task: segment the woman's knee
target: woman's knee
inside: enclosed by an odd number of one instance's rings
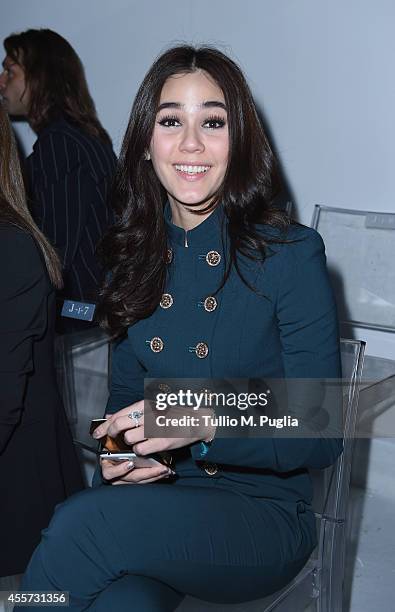
[[[95,511],[98,507],[96,490],[90,489],[76,494],[57,506],[48,528],[43,531],[43,541],[55,540],[60,541],[69,541],[71,535],[75,536],[79,531],[85,529],[88,523],[92,524],[94,517]]]

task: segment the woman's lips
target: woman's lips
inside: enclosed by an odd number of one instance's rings
[[[185,180],[194,182],[203,179],[205,175],[209,172],[211,166],[207,165],[202,165],[178,164],[174,164],[174,167],[178,175]]]

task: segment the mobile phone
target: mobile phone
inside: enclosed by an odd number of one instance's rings
[[[131,450],[131,446],[126,444],[122,433],[113,438],[107,435],[100,439],[100,458],[112,461],[133,461],[136,468],[137,467],[156,467],[167,463],[165,459],[163,463],[152,457],[138,456]],[[99,419],[92,419],[90,427],[90,433],[91,435],[99,425],[106,422],[106,419],[103,418]]]
[[[107,419],[103,418],[97,418],[91,420],[90,428],[89,432],[91,436],[95,430],[100,424],[105,423]]]
[[[105,451],[100,454],[101,459],[106,459],[112,461],[133,461],[135,467],[154,467],[163,466],[163,464],[151,457],[147,457],[139,456],[134,453],[130,452],[121,453],[105,452]]]

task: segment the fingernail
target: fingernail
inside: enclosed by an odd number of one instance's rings
[[[129,470],[130,470],[134,468],[134,463],[133,461],[129,461],[127,464],[128,471]]]
[[[95,438],[99,438],[103,435],[102,434],[100,429],[96,429],[93,433],[92,436]]]

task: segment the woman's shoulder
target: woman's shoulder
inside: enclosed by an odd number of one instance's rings
[[[294,257],[303,256],[306,252],[315,251],[324,251],[324,243],[319,233],[314,229],[299,223],[292,221],[284,227],[278,227],[262,224],[256,226],[258,231],[267,244],[268,255],[277,253],[281,253],[283,258],[289,256]]]
[[[11,223],[5,222],[0,222],[0,255],[1,265],[3,272],[6,270],[10,271],[29,274],[34,270],[39,271],[43,270],[43,265],[37,244],[31,234],[27,231]]]
[[[5,221],[0,220],[0,225],[1,237],[0,246],[5,242],[13,243],[15,241],[19,244],[26,243],[26,245],[34,245],[35,242],[31,234],[27,230],[20,227],[11,222]]]
[[[256,228],[262,236],[272,240],[285,241],[289,241],[311,239],[320,239],[320,234],[314,229],[292,220],[281,226],[277,226],[265,224],[257,224]]]
[[[266,243],[266,257],[263,265],[265,272],[265,279],[272,278],[275,285],[280,279],[296,277],[311,270],[321,274],[326,264],[324,243],[319,233],[314,229],[292,221],[285,227],[275,227],[262,224],[256,228]]]

